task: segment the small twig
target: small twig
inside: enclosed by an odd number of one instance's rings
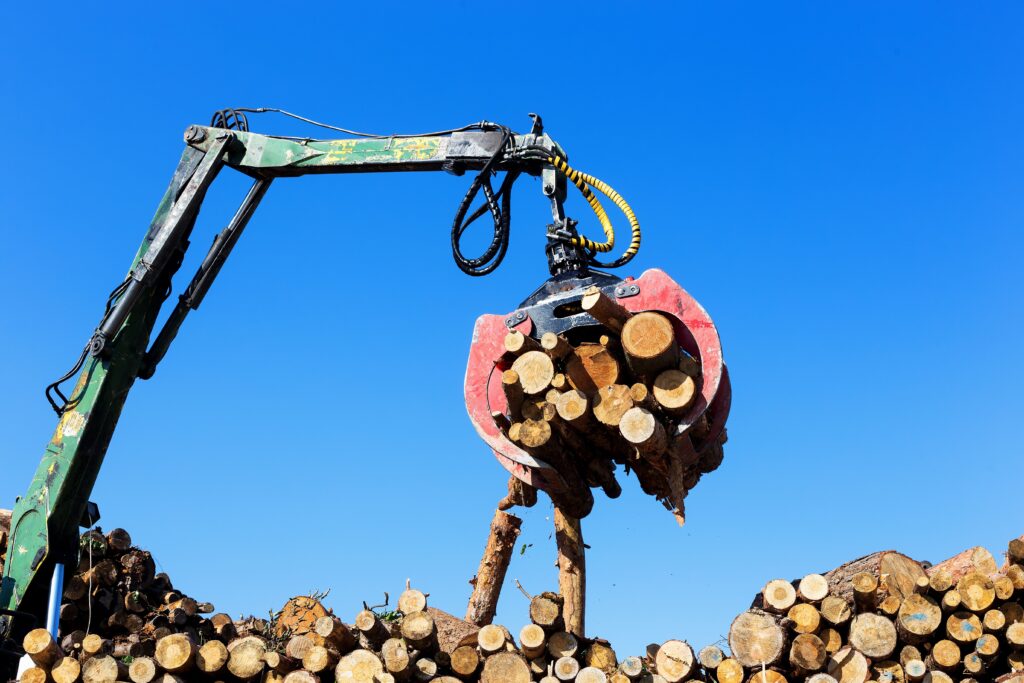
[[[363,602],[364,608],[371,611],[375,611],[380,608],[388,607],[389,603],[389,594],[385,590],[384,594],[385,600],[383,604],[372,606],[368,606],[364,600]]]
[[[523,587],[518,579],[514,580],[516,586],[519,590],[527,599],[532,601],[533,596],[530,595]]]

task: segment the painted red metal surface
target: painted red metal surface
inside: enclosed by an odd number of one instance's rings
[[[666,313],[673,321],[677,339],[681,347],[700,360],[702,370],[700,396],[680,422],[679,432],[684,432],[706,413],[713,431],[703,441],[708,444],[718,437],[725,425],[731,402],[731,391],[718,333],[714,323],[702,306],[663,271],[651,268],[636,280],[626,280],[639,286],[639,294],[619,299],[619,303],[628,310],[635,312],[650,310]],[[494,455],[505,469],[523,481],[556,496],[567,487],[566,483],[550,465],[521,449],[506,438],[492,417],[493,412],[506,413],[507,403],[500,384],[500,370],[496,367],[504,352],[503,341],[508,329],[504,323],[508,316],[484,315],[476,320],[465,381],[465,398],[468,412],[477,432],[493,451]],[[515,328],[526,334],[533,332],[533,322],[528,318]]]

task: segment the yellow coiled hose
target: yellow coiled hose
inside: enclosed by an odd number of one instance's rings
[[[631,233],[630,244],[621,257],[615,261],[612,267],[622,266],[632,259],[638,251],[641,243],[641,228],[633,210],[621,195],[608,185],[595,177],[572,168],[558,155],[550,155],[547,160],[578,188],[599,220],[605,235],[605,241],[599,243],[582,236],[571,239],[572,243],[598,253],[607,253],[613,249],[615,241],[615,231],[607,214],[597,197],[590,188],[593,187],[609,198],[625,215],[630,225]]]

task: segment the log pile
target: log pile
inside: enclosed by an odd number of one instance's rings
[[[1011,542],[1002,564],[983,548],[973,548],[930,567],[892,550],[871,554],[823,574],[767,582],[749,609],[731,623],[727,647],[714,645],[696,651],[684,640],[669,640],[636,657],[620,657],[606,641],[583,637],[567,631],[561,594],[545,593],[529,597],[529,621],[517,631],[495,624],[479,627],[428,605],[428,595],[407,585],[392,613],[364,606],[347,625],[321,604],[319,596],[299,596],[268,620],[252,618],[233,620],[198,602],[171,588],[169,580],[153,572],[150,554],[132,546],[127,533],[119,529],[105,535],[95,530],[82,537],[85,558],[91,544],[94,559],[67,576],[64,608],[59,639],[39,628],[27,634],[22,645],[34,664],[22,676],[23,683],[167,683],[249,681],[264,683],[416,682],[551,683],[677,683],[683,681],[730,683],[983,683],[1024,683],[1024,536]],[[83,582],[88,588],[92,572],[92,620],[82,628],[81,611],[91,602],[79,593]]]
[[[731,654],[706,667],[708,675],[721,683],[805,681],[812,683],[847,683],[886,682],[969,683],[984,681],[1024,681],[1024,537],[1011,542],[1002,567],[984,548],[974,548],[928,568],[895,551],[873,553],[822,575],[811,574],[797,581],[775,580],[768,582],[751,607],[732,622],[728,637]]]
[[[585,293],[579,305],[602,325],[577,329],[564,336],[549,332],[536,339],[513,329],[504,338],[505,355],[498,363],[501,385],[507,400],[507,412],[494,414],[495,420],[512,442],[556,468],[575,490],[589,497],[589,488],[600,488],[613,499],[622,491],[615,477],[616,464],[623,466],[626,473],[635,472],[642,489],[662,502],[683,524],[685,497],[703,475],[717,468],[722,462],[724,435],[714,438],[705,416],[690,425],[687,412],[700,395],[701,363],[679,347],[670,317],[651,310],[632,314],[594,286]]]

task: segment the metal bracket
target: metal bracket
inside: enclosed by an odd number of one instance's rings
[[[639,295],[640,291],[640,287],[634,283],[623,282],[623,283],[615,287],[614,292],[615,296],[620,299],[627,298]]]

